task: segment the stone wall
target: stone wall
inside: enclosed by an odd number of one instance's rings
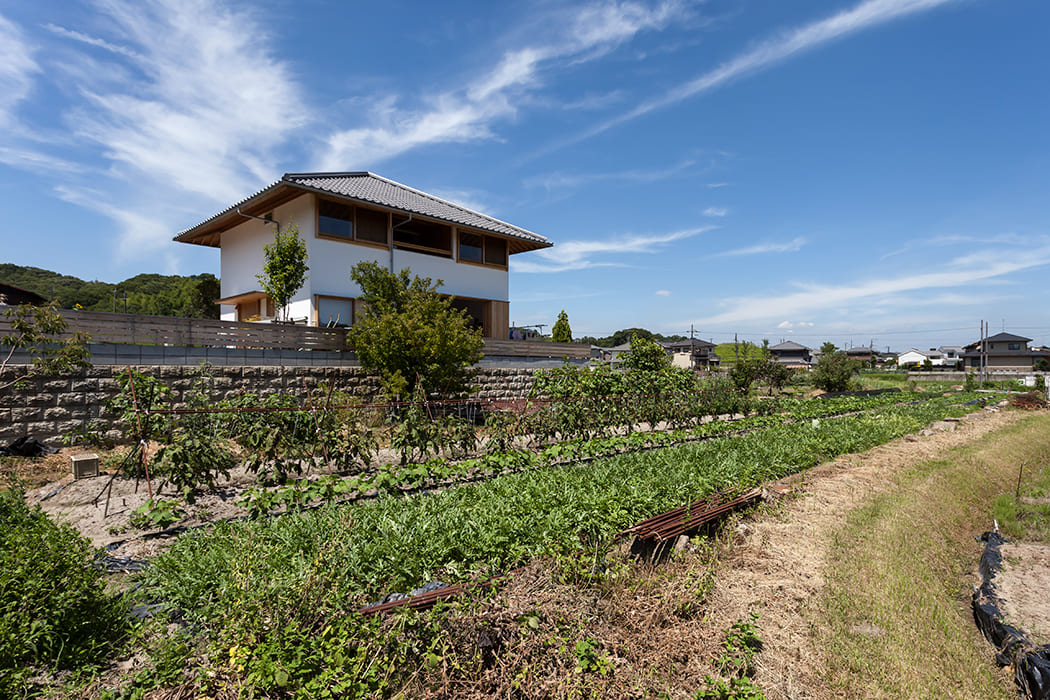
[[[29,380],[26,389],[9,388],[0,391],[0,442],[5,443],[28,434],[56,445],[62,436],[91,421],[112,418],[105,409],[106,403],[120,392],[116,377],[126,369],[116,365],[100,365],[62,376],[39,377]],[[208,393],[216,401],[243,393],[267,394],[282,393],[303,397],[311,390],[323,384],[367,401],[378,396],[379,384],[376,376],[358,367],[260,366],[216,366],[209,368]],[[484,399],[508,399],[527,395],[532,386],[534,369],[480,368],[473,382],[478,390],[473,396]],[[135,366],[134,370],[158,378],[173,391],[173,397],[177,404],[183,404],[199,378],[199,366]],[[0,377],[0,385],[21,372],[24,368],[10,366]]]

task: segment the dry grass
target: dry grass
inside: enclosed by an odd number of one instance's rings
[[[1050,416],[1044,413],[1028,417],[970,446],[954,449],[945,457],[910,466],[893,475],[893,487],[854,510],[832,537],[826,570],[827,583],[818,605],[812,607],[814,627],[831,691],[850,697],[1012,697],[1016,694],[1006,675],[991,664],[993,651],[976,630],[970,609],[970,593],[980,549],[973,538],[991,527],[991,505],[998,494],[1011,488],[1019,463],[1050,456]]]

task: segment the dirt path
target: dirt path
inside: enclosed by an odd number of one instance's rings
[[[831,535],[849,512],[873,495],[888,491],[893,485],[893,474],[902,467],[935,458],[954,447],[966,444],[1018,420],[1023,415],[1016,412],[984,411],[923,436],[908,436],[858,455],[846,455],[812,470],[794,479],[801,496],[787,503],[782,512],[749,521],[731,547],[709,601],[709,609],[718,619],[714,626],[724,628],[753,611],[760,612],[763,650],[758,659],[756,681],[770,700],[833,697],[823,686],[819,671],[823,662],[811,643],[809,607],[822,590],[824,568]]]

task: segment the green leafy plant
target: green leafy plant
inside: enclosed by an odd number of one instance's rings
[[[10,332],[0,336],[0,348],[9,348],[0,363],[0,376],[4,375],[10,361],[18,349],[28,352],[31,358],[29,367],[18,370],[12,377],[0,380],[0,391],[13,386],[24,388],[31,377],[52,375],[90,366],[90,354],[87,348],[91,336],[78,331],[63,339],[69,325],[60,313],[56,301],[46,306],[19,305],[3,308],[3,314],[10,325]]]
[[[572,333],[567,314],[563,308],[560,312],[556,321],[552,328],[552,340],[555,342],[563,342],[567,343],[572,341]]]
[[[129,521],[132,526],[141,529],[167,528],[180,520],[185,516],[185,512],[181,507],[178,501],[158,499],[150,499],[133,511]]]
[[[608,675],[613,670],[612,662],[605,654],[601,653],[599,643],[594,638],[586,638],[577,641],[575,647],[575,653],[577,664],[576,669],[577,673],[597,673],[601,675]]]
[[[18,485],[0,492],[0,649],[0,697],[20,697],[28,692],[28,678],[33,675],[33,666],[52,665],[65,669],[100,663],[123,642],[127,624],[121,601],[107,594],[101,574],[89,564],[92,553],[89,542],[69,526],[54,523],[38,508],[27,507],[22,489]]]
[[[274,303],[278,320],[287,320],[287,305],[296,292],[303,287],[309,268],[307,264],[308,256],[306,245],[299,233],[298,227],[293,223],[288,225],[283,233],[275,221],[275,237],[273,243],[264,245],[264,257],[263,274],[256,276],[263,290]]]
[[[362,289],[360,299],[366,304],[364,313],[349,330],[348,337],[362,365],[380,373],[384,387],[393,396],[412,395],[419,384],[427,395],[438,391],[452,396],[466,389],[467,368],[480,359],[483,343],[480,329],[474,329],[466,313],[453,307],[451,298],[441,296],[437,291],[444,282],[414,276],[407,267],[396,274],[373,262],[367,261],[356,264],[350,271],[350,278]]]

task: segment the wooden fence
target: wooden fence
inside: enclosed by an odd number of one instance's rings
[[[89,334],[93,343],[173,346],[178,347],[224,347],[299,350],[347,351],[346,329],[299,325],[226,321],[100,312],[60,310],[68,325],[67,337],[77,331]],[[488,356],[587,359],[590,355],[589,346],[570,343],[531,342],[491,339],[486,338],[483,353]],[[11,323],[0,315],[0,335],[11,334]]]

